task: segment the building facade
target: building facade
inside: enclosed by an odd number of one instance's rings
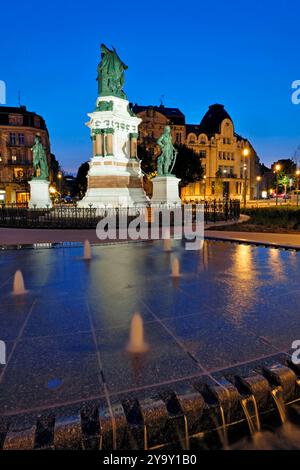
[[[156,141],[161,134],[165,125],[170,125],[172,131],[173,143],[179,145],[183,144],[192,149],[199,155],[203,169],[203,180],[195,183],[191,183],[181,189],[181,197],[184,202],[194,202],[208,198],[219,198],[226,197],[243,199],[245,189],[247,199],[252,199],[257,193],[256,184],[256,177],[259,173],[259,159],[254,149],[248,140],[238,135],[235,131],[233,122],[223,105],[219,104],[211,105],[199,124],[193,125],[185,123],[185,117],[180,109],[150,106],[133,106],[133,111],[144,121],[140,124],[139,143],[153,149],[154,156],[160,152],[156,145]]]
[[[0,106],[0,203],[13,204],[27,204],[30,195],[28,182],[31,178],[33,174],[33,170],[32,153],[31,149],[34,143],[35,136],[39,135],[46,152],[49,166],[50,168],[50,143],[48,131],[44,119],[35,113],[27,111],[26,106],[14,107]]]

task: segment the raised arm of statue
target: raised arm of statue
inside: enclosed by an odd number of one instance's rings
[[[101,61],[99,65],[97,70],[98,74],[97,81],[98,79],[98,94],[102,96],[115,96],[126,99],[126,96],[122,88],[124,84],[124,71],[128,68],[126,64],[121,60],[114,48],[111,50],[101,43]]]

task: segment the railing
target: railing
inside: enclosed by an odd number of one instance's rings
[[[98,222],[105,217],[110,216],[116,217],[117,222],[127,220],[128,223],[142,213],[147,213],[151,207],[123,207],[105,208],[101,209],[95,208],[60,207],[51,209],[29,209],[25,207],[15,207],[2,205],[0,208],[0,227],[38,228],[96,228]],[[239,218],[240,214],[240,201],[236,200],[214,200],[206,201],[203,205],[195,204],[188,206],[182,206],[182,210],[188,210],[192,211],[194,220],[198,211],[203,209],[205,223],[222,221],[235,220]],[[157,210],[175,210],[172,206],[163,205],[155,208]],[[171,223],[175,218],[171,216]]]
[[[226,200],[212,200],[204,202],[204,219],[205,223],[212,222],[225,221],[234,220],[238,220],[240,216],[240,200],[224,199]]]

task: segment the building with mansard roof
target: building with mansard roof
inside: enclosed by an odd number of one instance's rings
[[[199,124],[186,124],[184,114],[177,108],[169,108],[162,106],[142,106],[134,105],[133,110],[142,120],[139,129],[139,143],[144,145],[156,156],[160,152],[156,145],[157,139],[161,134],[165,125],[170,125],[172,131],[173,143],[179,145],[183,144],[192,149],[199,154],[204,172],[204,177],[202,181],[190,184],[181,190],[182,201],[188,202],[201,200],[205,197],[210,198],[228,197],[242,199],[244,194],[244,186],[246,190],[247,200],[257,196],[257,187],[256,177],[259,172],[259,159],[251,143],[245,138],[236,133],[233,121],[222,104],[212,104]]]

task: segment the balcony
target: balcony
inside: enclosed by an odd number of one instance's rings
[[[24,160],[16,159],[17,160],[8,159],[6,163],[7,165],[22,166],[31,166],[32,164],[32,162],[28,160]],[[1,162],[4,163],[5,165],[5,162]]]
[[[218,171],[217,173],[216,171],[216,176],[217,178],[228,179],[234,179],[238,178],[238,175],[231,172],[224,172],[226,173],[222,172]]]
[[[20,148],[18,149],[22,148],[31,149],[34,144],[33,143],[29,144],[31,143],[24,143],[22,144],[17,142],[15,143],[9,142],[6,144],[8,148]]]

